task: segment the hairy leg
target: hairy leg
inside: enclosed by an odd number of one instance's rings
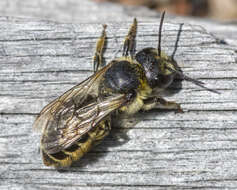
[[[144,99],[144,104],[142,108],[142,110],[160,109],[167,109],[176,110],[181,113],[183,112],[182,108],[181,108],[180,104],[177,103],[173,101],[167,101],[164,99],[158,96],[153,96],[155,97],[151,97],[145,100]]]
[[[127,35],[125,38],[123,48],[123,56],[128,56],[130,54],[131,57],[133,58],[135,54],[135,52],[136,40],[135,42],[137,27],[137,22],[136,18],[134,18],[133,23],[131,26]]]
[[[103,25],[103,30],[101,35],[97,41],[96,45],[96,49],[93,59],[93,67],[94,73],[98,71],[103,65],[102,63],[103,59],[103,52],[106,40],[106,31],[105,31],[107,26],[105,25]]]

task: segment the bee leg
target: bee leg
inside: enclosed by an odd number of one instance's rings
[[[125,38],[123,48],[123,56],[128,56],[130,52],[130,56],[133,58],[135,54],[136,40],[135,42],[137,27],[137,22],[136,18],[134,18],[133,23],[131,26],[127,35]]]
[[[111,129],[111,123],[110,119],[108,119],[102,122],[98,125],[96,130],[94,134],[95,134],[94,139],[94,145],[96,145],[100,144],[103,139],[108,135]]]
[[[44,165],[49,166],[53,166],[57,168],[60,167],[67,167],[71,165],[72,164],[72,160],[71,157],[66,154],[62,151],[59,152],[54,154],[50,154],[46,153],[43,149],[42,152],[42,156]]]
[[[151,97],[145,100],[144,99],[144,104],[142,108],[142,110],[146,110],[145,111],[153,109],[167,109],[176,110],[180,113],[183,113],[183,111],[180,105],[180,104],[177,103],[173,101],[167,101],[164,99],[158,96],[154,96],[156,97]]]
[[[104,121],[103,121],[96,126],[95,129],[89,132],[88,133],[88,137],[86,141],[82,142],[79,141],[78,145],[80,148],[80,149],[77,153],[74,160],[78,160],[80,158],[85,154],[91,150],[91,148],[97,145],[108,135],[111,128],[110,125],[110,120],[106,120]]]
[[[107,25],[103,25],[103,29],[102,33],[100,37],[97,41],[96,46],[96,51],[93,58],[93,69],[94,73],[98,71],[99,69],[103,67],[103,63],[102,65],[103,59],[103,53],[106,40],[106,30],[105,32]]]

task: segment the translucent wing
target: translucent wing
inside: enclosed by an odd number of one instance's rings
[[[105,117],[122,105],[126,98],[122,95],[118,95],[115,97],[110,97],[102,102],[97,102],[98,96],[98,91],[99,83],[105,72],[108,68],[112,66],[113,62],[112,63],[104,67],[93,75],[85,80],[62,95],[43,108],[39,115],[36,119],[34,123],[34,128],[42,131],[42,135],[41,142],[41,146],[47,153],[52,154],[70,146],[72,144],[95,126]]]
[[[49,154],[53,154],[58,152],[64,149],[69,147],[78,140],[85,134],[97,125],[102,120],[107,116],[120,107],[125,103],[127,99],[125,95],[119,95],[110,97],[103,101],[99,103],[96,100],[92,103],[83,107],[76,109],[75,104],[68,107],[57,110],[57,114],[53,117],[49,119],[42,135],[41,142],[41,148]]]
[[[82,82],[66,92],[61,96],[59,97],[43,108],[39,115],[35,120],[33,128],[37,130],[41,130],[41,132],[43,132],[45,127],[53,120],[57,117],[59,111],[75,105],[78,107],[82,107],[83,105],[88,104],[88,100],[90,103],[90,100],[98,97],[98,91],[99,81],[100,81],[103,74],[112,64],[113,63],[111,63],[100,70]]]

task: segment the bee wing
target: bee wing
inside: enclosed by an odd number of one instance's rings
[[[47,124],[54,119],[60,110],[64,108],[65,109],[71,106],[76,103],[78,108],[79,107],[86,103],[88,102],[86,102],[88,98],[92,99],[96,97],[98,97],[98,90],[99,82],[104,73],[112,64],[112,63],[108,65],[104,67],[93,75],[88,78],[82,82],[66,92],[61,96],[56,99],[43,108],[39,115],[36,119],[34,123],[33,128],[42,132],[43,132],[45,127],[49,125]]]
[[[103,101],[99,103],[95,100],[94,102],[90,104],[75,110],[75,105],[68,107],[62,109],[58,111],[56,118],[48,120],[47,124],[44,130],[41,140],[41,148],[49,154],[53,154],[58,152],[64,149],[69,147],[78,140],[85,134],[92,129],[98,125],[98,123],[115,110],[122,106],[127,100],[126,95],[120,95],[122,94],[110,97]]]

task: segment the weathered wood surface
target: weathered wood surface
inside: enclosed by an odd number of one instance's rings
[[[85,0],[81,1],[77,0],[33,0],[10,0],[0,0],[0,16],[6,16],[23,17],[36,18],[71,23],[97,23],[118,22],[131,21],[133,17],[137,17],[144,20],[151,21],[157,21],[160,14],[147,8],[138,6],[134,7],[119,6],[119,4],[111,3],[96,3],[91,0]],[[202,26],[210,32],[214,33],[217,37],[221,38],[225,38],[225,40],[235,40],[235,45],[237,40],[236,34],[237,30],[236,23],[219,23],[216,21],[206,19],[190,18],[167,14],[166,17],[166,21],[173,22],[189,23],[194,25],[198,25]]]
[[[171,56],[175,51],[175,59],[184,72],[190,77],[197,78],[205,82],[207,87],[218,90],[221,94],[215,94],[185,81],[182,84],[182,89],[166,98],[181,103],[186,112],[178,115],[173,112],[155,111],[140,113],[134,116],[139,122],[135,125],[114,125],[110,136],[106,138],[102,144],[96,147],[81,160],[70,168],[63,172],[43,166],[39,152],[39,134],[32,132],[32,123],[42,107],[71,87],[92,74],[91,58],[95,47],[96,39],[100,34],[102,28],[100,24],[91,23],[77,24],[62,24],[50,21],[41,21],[37,19],[31,19],[0,17],[0,130],[0,189],[110,189],[233,189],[237,188],[236,178],[237,174],[237,117],[237,58],[236,47],[221,43],[212,35],[199,26],[165,21],[164,26],[162,47]],[[108,45],[105,55],[107,61],[111,60],[116,50],[121,44],[130,24],[126,22],[108,22]],[[139,23],[137,42],[137,50],[150,46],[155,48],[157,41],[157,33],[158,23],[148,19]]]
[[[59,0],[61,1],[55,0],[34,0],[36,1],[27,0],[21,1],[23,0],[0,0],[0,12],[2,16],[26,17],[33,18],[31,17],[52,20],[56,20],[62,22],[83,22],[87,23],[90,22],[94,22],[99,23],[97,22],[119,21],[123,21],[129,18],[128,14],[125,13],[127,9],[124,7],[117,6],[111,3],[98,4],[90,0]],[[144,10],[142,7],[138,9],[143,10],[146,14],[150,14],[148,10]],[[142,12],[139,12],[140,17]]]

